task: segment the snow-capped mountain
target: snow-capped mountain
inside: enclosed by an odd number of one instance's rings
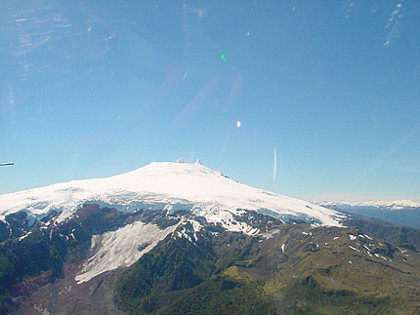
[[[351,203],[345,201],[337,202],[325,201],[315,202],[316,204],[327,207],[335,206],[348,207],[368,207],[380,209],[397,210],[401,210],[405,209],[406,210],[411,209],[420,208],[420,203],[408,200],[383,201],[381,200],[368,200],[370,201]]]
[[[111,206],[120,211],[129,212],[144,208],[170,211],[187,210],[204,217],[211,222],[225,222],[234,214],[241,214],[241,209],[252,210],[273,216],[287,221],[291,218],[318,223],[330,226],[339,226],[341,216],[338,212],[303,201],[248,186],[235,181],[221,173],[210,169],[200,164],[160,162],[151,164],[130,172],[106,178],[73,181],[7,194],[0,196],[0,219],[4,219],[9,214],[24,210],[28,215],[28,221],[40,220],[54,210],[60,213],[57,220],[62,221],[70,218],[76,209],[86,203]]]
[[[407,200],[386,201],[374,200],[370,200],[365,202],[351,203],[343,201],[341,202],[332,202],[328,201],[316,202],[317,205],[332,209],[365,216],[378,218],[390,222],[400,225],[413,227],[419,229],[420,229],[420,203]]]
[[[44,221],[44,229],[50,228],[58,230],[70,222],[85,217],[93,205],[99,206],[98,216],[103,208],[114,209],[123,216],[136,215],[141,209],[156,211],[156,218],[162,211],[168,215],[175,215],[179,212],[186,212],[196,217],[204,218],[206,223],[220,226],[227,230],[245,233],[251,235],[261,233],[260,229],[238,218],[252,211],[278,219],[284,222],[294,221],[315,223],[327,226],[341,226],[341,220],[345,217],[339,212],[300,200],[244,185],[217,171],[212,170],[200,164],[160,162],[151,164],[130,172],[106,178],[92,179],[73,181],[7,194],[0,196],[0,218],[10,224],[15,221],[14,216],[21,214],[19,225],[21,233],[28,231],[34,223]],[[184,224],[190,224],[196,233],[203,227],[201,221],[183,217],[177,224],[164,224],[163,229],[154,218],[149,222],[136,221],[114,224],[113,228],[102,233],[92,232],[90,244],[91,255],[75,278],[78,283],[85,282],[104,272],[132,264],[168,235]],[[77,238],[71,230],[67,238]],[[66,234],[60,232],[61,237]]]
[[[223,314],[246,314],[311,313],[322,308],[340,315],[351,309],[356,313],[368,313],[365,308],[386,307],[387,314],[402,309],[408,314],[417,309],[418,301],[410,297],[419,295],[420,287],[418,277],[420,234],[419,230],[391,226],[296,199],[244,185],[198,163],[152,163],[142,168],[108,178],[73,181],[4,195],[0,197],[0,314],[195,314],[195,306],[204,307],[210,315],[214,308],[223,309]],[[319,296],[322,305],[312,306],[313,296]],[[374,269],[375,282],[371,281],[372,273]],[[378,266],[385,270],[378,273]]]

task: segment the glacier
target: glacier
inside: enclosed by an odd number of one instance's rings
[[[77,209],[85,204],[94,203],[104,206],[110,206],[125,212],[132,212],[140,208],[170,211],[186,210],[205,217],[210,222],[221,222],[221,218],[227,215],[240,215],[242,210],[252,210],[282,219],[296,218],[329,226],[340,226],[343,215],[338,212],[312,203],[255,188],[238,182],[217,171],[210,169],[198,163],[153,162],[145,166],[133,171],[105,178],[78,180],[55,184],[48,186],[0,195],[0,219],[5,220],[6,215],[24,210],[31,221],[40,220],[54,210],[61,214],[55,219],[61,222],[71,217]]]

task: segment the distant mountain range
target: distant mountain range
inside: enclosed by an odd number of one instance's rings
[[[337,205],[322,206],[251,187],[237,182],[223,174],[205,167],[199,163],[152,163],[135,171],[107,178],[67,182],[0,196],[0,314],[284,314],[419,314],[420,278],[420,230],[340,211]]]
[[[420,229],[420,203],[406,200],[391,201],[389,202],[372,200],[365,202],[358,203],[338,202],[339,203],[326,201],[316,202],[316,204],[327,208],[365,216],[378,218],[382,220],[388,221],[399,225],[408,226]]]

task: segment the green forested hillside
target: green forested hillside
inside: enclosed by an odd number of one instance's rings
[[[225,232],[216,233],[208,229],[193,239],[169,237],[158,246],[121,274],[116,286],[120,305],[130,314],[418,314],[420,310],[420,261],[418,253],[409,248],[386,242],[355,228],[316,227],[305,224],[285,225],[275,236],[268,238],[252,238],[239,233]]]
[[[23,236],[9,238],[0,244],[0,313],[5,314],[10,311],[20,314],[19,299],[28,297],[51,284],[50,288],[69,287],[75,277],[67,279],[62,272],[70,264],[83,261],[89,251],[91,235],[98,233],[97,228],[109,229],[125,220],[141,219],[147,222],[155,222],[165,226],[181,222],[176,231],[170,234],[130,267],[116,274],[117,279],[113,287],[114,273],[109,289],[103,288],[111,301],[128,314],[293,314],[420,314],[420,230],[396,226],[382,221],[351,215],[345,221],[346,227],[330,227],[300,223],[287,224],[255,214],[240,219],[268,234],[250,236],[243,233],[228,231],[219,226],[209,225],[199,218],[190,221],[188,215],[183,219],[141,211],[132,216],[125,217],[112,209],[104,209],[109,220],[97,227],[88,223],[97,220],[99,207],[89,206],[83,214],[62,225],[49,229],[41,221]],[[91,281],[92,292],[99,288],[103,280]],[[203,222],[201,231],[197,233],[192,224]],[[61,301],[71,309],[73,298]],[[76,313],[84,309],[85,305],[80,303],[75,306]],[[85,302],[94,307],[94,303],[87,295]],[[76,286],[82,295],[87,293]],[[108,275],[104,274],[101,279],[107,279]]]

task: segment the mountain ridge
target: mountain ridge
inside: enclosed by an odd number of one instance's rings
[[[387,221],[398,225],[411,227],[420,229],[420,204],[416,202],[405,200],[398,200],[389,202],[375,200],[359,203],[337,202],[315,202],[324,207],[336,210],[345,213],[349,213],[361,215],[368,217],[373,217]]]
[[[369,207],[382,208],[386,209],[393,210],[411,209],[420,208],[420,203],[414,201],[402,199],[402,200],[387,201],[379,200],[372,200],[361,202],[350,202],[342,201],[338,202],[328,201],[315,201],[314,203],[319,205],[328,207],[329,206],[336,206],[359,207]]]

